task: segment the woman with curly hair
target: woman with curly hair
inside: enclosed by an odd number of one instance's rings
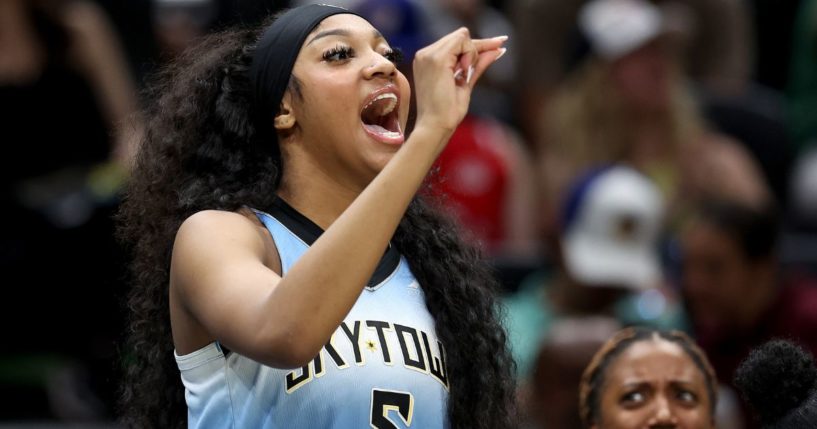
[[[344,9],[319,4],[291,9],[262,29],[236,30],[210,36],[163,74],[153,92],[155,103],[148,113],[148,126],[120,218],[122,236],[135,252],[127,374],[123,397],[126,424],[141,427],[230,427],[393,428],[398,420],[413,427],[502,428],[513,426],[511,363],[495,305],[494,282],[475,252],[461,244],[450,225],[416,194],[432,163],[467,110],[471,90],[486,68],[502,55],[504,38],[471,39],[465,28],[452,33],[417,53],[413,63],[418,111],[413,134],[404,137],[411,88],[395,66],[397,54],[367,21]]]
[[[717,397],[717,379],[705,355],[688,336],[678,331],[661,331],[645,328],[627,328],[618,332],[599,349],[584,372],[580,385],[580,413],[584,428],[603,429],[670,428],[699,429],[711,429],[715,427],[714,420]]]

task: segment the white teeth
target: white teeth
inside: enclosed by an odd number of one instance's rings
[[[384,116],[392,112],[396,106],[397,102],[397,96],[393,93],[384,93],[379,95],[372,100],[365,106],[363,110],[365,110],[371,106],[374,103],[379,100],[385,99],[389,99],[390,103],[384,107],[382,111],[380,112],[380,116]]]

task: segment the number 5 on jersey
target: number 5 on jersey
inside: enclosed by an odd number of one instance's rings
[[[370,424],[373,429],[400,429],[388,417],[388,411],[396,411],[406,427],[411,426],[413,412],[414,400],[411,393],[387,390],[373,389],[372,392]]]

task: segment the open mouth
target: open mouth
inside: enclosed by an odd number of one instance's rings
[[[398,96],[393,92],[382,92],[372,97],[361,111],[361,119],[365,130],[376,139],[386,143],[399,144],[403,142],[404,138],[399,122],[397,106],[399,102]]]

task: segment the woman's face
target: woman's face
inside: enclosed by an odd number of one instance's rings
[[[688,355],[678,344],[658,339],[636,342],[615,359],[607,369],[600,394],[600,422],[594,425],[594,429],[641,429],[652,428],[709,429],[713,428],[710,399],[707,391],[705,376]]]
[[[396,69],[394,52],[385,39],[365,20],[352,14],[339,14],[325,18],[306,39],[293,68],[293,74],[300,83],[300,95],[289,92],[284,100],[290,100],[295,120],[295,134],[300,136],[298,152],[308,157],[322,172],[335,178],[352,178],[364,186],[382,169],[404,141],[403,131],[407,121],[410,90],[407,78]]]
[[[663,39],[658,39],[612,62],[610,71],[613,84],[625,100],[632,106],[640,110],[653,111],[662,111],[668,107],[670,100],[673,75],[671,49]]]

